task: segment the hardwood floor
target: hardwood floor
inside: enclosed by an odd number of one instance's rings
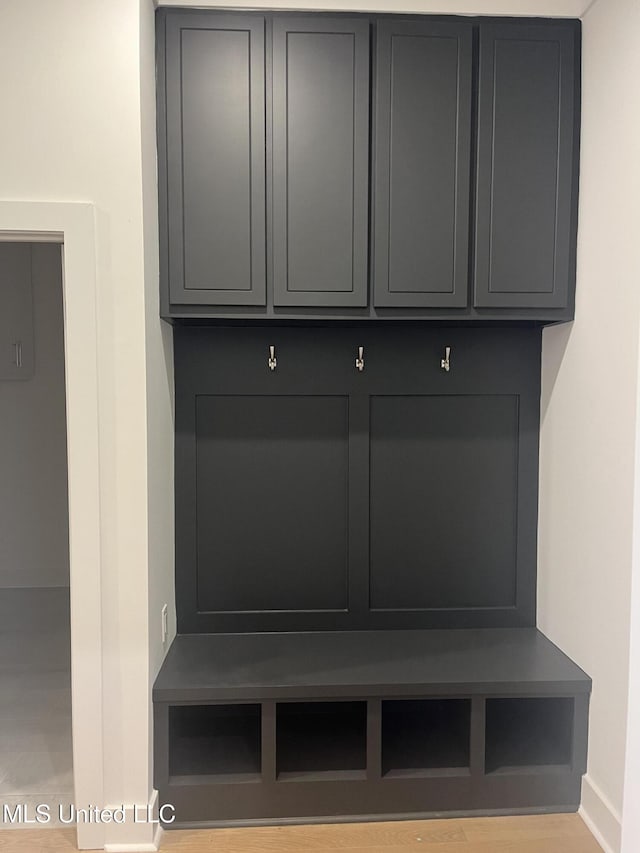
[[[577,814],[540,816],[481,818],[423,821],[271,827],[166,832],[162,839],[161,853],[271,853],[409,853],[414,850],[423,853],[601,853],[601,849]],[[73,829],[42,829],[38,830],[10,830],[0,832],[0,852],[5,853],[47,853],[52,850],[60,853],[75,850]]]

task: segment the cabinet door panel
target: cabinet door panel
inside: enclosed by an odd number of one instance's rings
[[[169,275],[171,303],[181,304],[265,305],[265,136],[264,19],[254,16],[183,15],[168,16],[166,34],[166,79]]]
[[[275,18],[273,25],[273,224],[274,304],[278,306],[365,306],[367,302],[368,128],[368,82],[369,26],[367,20],[294,18]]]
[[[471,26],[460,24],[384,21],[378,24],[375,179],[375,305],[380,306],[415,307],[463,307],[468,303],[468,253],[472,56]]]
[[[347,608],[348,543],[348,397],[337,396],[247,396],[204,395],[196,397],[197,509],[197,603],[199,612],[226,613],[284,611],[333,611]]]
[[[574,141],[574,31],[561,27],[494,24],[480,27],[479,123],[475,287],[476,307],[562,308],[568,304],[571,269],[572,224],[572,164]]]
[[[423,610],[449,608],[515,607],[516,597],[517,494],[518,454],[518,397],[513,395],[445,395],[437,396],[373,396],[371,408],[371,531],[371,609],[376,610]]]

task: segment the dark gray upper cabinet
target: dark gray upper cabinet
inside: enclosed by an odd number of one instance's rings
[[[480,25],[478,163],[474,306],[481,308],[563,308],[569,305],[575,240],[574,133],[575,61],[574,29],[564,26],[490,23]]]
[[[166,125],[168,268],[170,301],[180,304],[235,305],[264,305],[266,288],[265,203],[265,148],[264,19],[257,16],[218,15],[185,13],[168,16],[166,23]]]
[[[162,9],[158,12],[158,139],[162,316],[169,318],[288,321],[302,319],[332,320],[555,321],[572,320],[574,307],[580,103],[580,23],[567,20],[384,16],[351,14],[230,12]]]
[[[468,251],[472,65],[472,28],[471,24],[422,22],[388,19],[378,23],[375,137],[374,305],[394,307],[465,307],[468,299]]]
[[[366,18],[276,17],[273,23],[273,240],[274,304],[278,306],[367,306],[368,211],[369,22]]]

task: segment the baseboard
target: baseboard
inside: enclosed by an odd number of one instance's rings
[[[106,839],[104,846],[105,853],[155,853],[159,848],[162,832],[162,828],[158,821],[158,792],[154,790],[147,804],[128,804],[117,806],[107,806],[112,809],[123,808],[125,813],[125,821],[119,824],[109,824],[105,827],[106,831]]]
[[[621,816],[606,796],[588,774],[583,778],[582,789],[582,803],[579,810],[580,815],[589,829],[603,849],[605,853],[620,853],[622,824]]]

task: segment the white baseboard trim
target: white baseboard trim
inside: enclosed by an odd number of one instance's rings
[[[158,822],[158,792],[154,789],[147,804],[128,804],[117,806],[111,806],[107,808],[124,808],[126,819],[122,824],[109,824],[105,826],[107,840],[104,845],[105,853],[154,853],[158,851],[162,834],[162,828]]]
[[[622,820],[621,815],[589,775],[588,775],[583,778],[582,787],[582,799],[579,814],[604,851],[604,853],[620,853],[621,847]]]

